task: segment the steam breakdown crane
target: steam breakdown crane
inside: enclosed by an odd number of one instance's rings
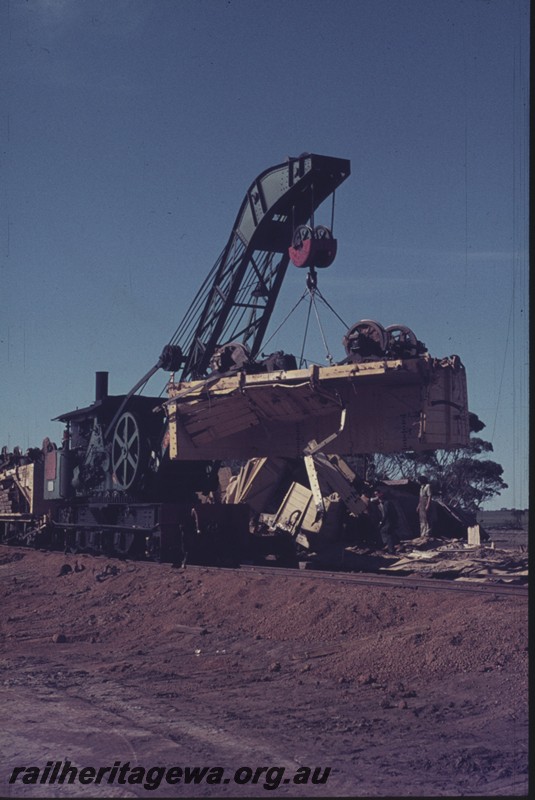
[[[42,451],[43,483],[22,489],[18,475],[0,471],[0,492],[6,507],[0,531],[5,539],[21,537],[26,541],[117,554],[146,554],[175,559],[193,530],[197,546],[213,560],[222,541],[217,531],[228,531],[224,552],[244,553],[248,546],[240,539],[249,524],[246,505],[197,506],[198,493],[214,491],[218,484],[218,460],[266,457],[309,460],[320,455],[431,449],[467,443],[469,430],[465,374],[459,358],[433,359],[409,329],[402,325],[383,326],[372,320],[361,320],[349,329],[343,341],[347,356],[336,365],[298,370],[295,357],[277,352],[260,361],[258,356],[290,259],[296,267],[308,268],[307,287],[312,298],[317,289],[315,269],[329,266],[337,252],[331,229],[314,223],[315,211],[350,174],[349,160],[306,153],[262,172],[247,190],[226,246],[154,367],[125,395],[109,396],[107,373],[97,373],[95,402],[57,417],[67,425],[60,448],[45,438]],[[160,368],[173,373],[166,400],[137,394],[150,376]],[[28,466],[28,475],[38,475],[40,470],[18,462],[14,467]]]

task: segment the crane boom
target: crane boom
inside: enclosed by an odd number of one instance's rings
[[[313,218],[314,212],[350,174],[349,160],[313,154],[304,154],[265,170],[255,179],[247,191],[226,246],[192,303],[169,344],[180,346],[183,356],[181,380],[196,379],[204,376],[217,347],[232,341],[239,341],[247,347],[254,358],[258,353],[289,263],[288,251],[295,228]]]

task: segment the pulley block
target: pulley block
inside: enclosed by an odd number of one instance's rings
[[[158,367],[169,372],[174,372],[180,369],[180,368],[184,362],[184,357],[180,346],[168,344],[163,349],[158,362]]]
[[[295,229],[289,251],[290,258],[293,264],[299,268],[308,267],[324,268],[330,266],[334,260],[337,250],[337,240],[333,238],[332,233],[329,228],[319,225],[314,228],[307,225],[300,225]]]

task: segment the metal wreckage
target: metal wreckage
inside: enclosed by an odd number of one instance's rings
[[[304,366],[303,358],[279,351],[264,356],[266,330],[290,263],[306,273],[305,297],[317,317],[320,304],[337,315],[318,288],[318,272],[332,265],[338,245],[332,233],[335,191],[350,174],[349,160],[305,153],[262,172],[248,188],[226,246],[192,302],[183,321],[153,367],[126,395],[109,395],[107,372],[96,373],[96,396],[91,405],[56,417],[66,425],[60,447],[45,438],[42,448],[10,452],[3,448],[0,458],[0,535],[4,542],[134,557],[213,564],[257,563],[267,558],[294,564],[297,550],[316,551],[336,540],[366,542],[373,532],[366,481],[353,468],[365,454],[429,450],[467,445],[470,428],[465,370],[458,356],[434,358],[408,327],[364,319],[349,327],[343,339],[344,357],[336,363],[328,353],[326,365]],[[148,379],[159,369],[170,372],[166,399],[138,394]],[[331,226],[314,223],[317,209],[332,198]],[[401,515],[409,535],[418,535],[409,512]],[[466,532],[466,521],[451,512],[448,523]],[[231,478],[229,464],[242,467]]]

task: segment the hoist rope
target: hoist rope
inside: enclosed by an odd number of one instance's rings
[[[336,190],[334,190],[332,194],[332,198],[331,219],[331,225],[330,227],[331,233],[334,237],[334,223],[335,201],[335,196]]]
[[[307,286],[306,290],[272,334],[261,346],[263,351],[285,324],[308,294],[309,298],[309,304],[305,326],[303,342],[299,359],[299,369],[305,360],[304,354],[309,328],[310,317],[313,306],[318,326],[326,354],[327,359],[332,366],[333,358],[328,345],[320,317],[318,307],[316,301],[316,295],[342,324],[347,330],[348,326],[345,322],[321,293],[317,286]]]
[[[325,347],[326,355],[328,361],[332,366],[333,360],[332,356],[329,350],[328,345],[326,339],[320,319],[315,299],[315,289],[311,289],[311,303],[313,304],[316,317],[320,331],[324,347]]]
[[[310,300],[309,304],[306,322],[303,340],[301,352],[299,362],[299,368],[303,367],[304,357],[304,352],[308,330],[311,311],[312,306],[312,302]]]
[[[324,297],[320,291],[320,290],[316,288],[316,291],[320,300],[321,300],[337,318],[344,326],[346,328],[350,327],[347,324]]]
[[[304,300],[308,292],[308,288],[300,298],[284,319],[269,338],[263,344],[263,349],[271,341],[284,325],[303,300]]]

